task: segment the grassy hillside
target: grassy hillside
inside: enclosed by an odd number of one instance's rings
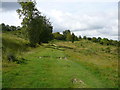
[[[28,41],[25,40],[19,37],[15,34],[8,33],[4,33],[3,36],[3,88],[55,88],[117,88],[118,86],[118,58],[117,47],[113,46],[108,46],[102,45],[85,40],[77,41],[74,43],[63,41],[51,41],[50,43],[41,45],[36,48],[32,48],[28,47]],[[14,62],[8,61],[9,57],[11,57],[11,56],[15,57],[15,58]]]

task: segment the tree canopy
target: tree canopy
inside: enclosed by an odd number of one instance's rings
[[[28,32],[26,33],[28,36],[30,42],[32,46],[35,46],[37,43],[40,44],[43,42],[47,42],[51,39],[52,35],[52,26],[48,19],[47,20],[46,16],[42,16],[41,13],[41,11],[40,13],[36,7],[35,8],[36,3],[35,1],[33,2],[19,2],[20,6],[21,4],[22,9],[18,9],[17,12],[19,15],[19,17],[23,19],[22,23],[21,23],[23,28]]]
[[[13,26],[7,25],[6,26],[3,22],[1,25],[0,23],[0,27],[1,27],[3,32],[6,31],[13,31],[20,30],[22,28],[19,26],[15,26],[11,25]]]

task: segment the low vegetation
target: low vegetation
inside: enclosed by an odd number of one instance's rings
[[[76,41],[73,43],[69,41],[64,41],[54,40],[50,42],[47,44],[43,44],[35,48],[33,48],[28,45],[28,41],[18,37],[16,35],[5,33],[3,35],[3,88],[55,88],[105,88],[117,88],[118,86],[118,58],[117,47],[115,46],[99,45],[101,44],[90,42],[92,41],[86,40]],[[12,63],[11,60],[11,59],[8,58],[12,58]]]

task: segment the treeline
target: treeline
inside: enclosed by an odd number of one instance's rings
[[[97,37],[91,37],[93,38],[89,37],[83,36],[83,39],[92,41],[93,42],[98,43],[102,45],[112,45],[116,46],[120,45],[120,41],[114,40],[110,40],[106,38],[100,38],[102,37],[95,38]],[[79,35],[79,39],[82,39],[81,35],[80,37]]]
[[[81,35],[78,37],[74,35],[75,34],[70,32],[72,31],[68,30],[66,30],[61,33],[63,34],[61,34],[58,32],[53,33],[53,39],[62,40],[68,41],[72,41],[72,43],[75,41],[79,41],[83,39],[85,40],[89,40],[93,42],[98,43],[102,45],[112,45],[116,46],[120,45],[120,41],[114,40],[110,40],[106,38],[97,37],[99,38],[94,37],[90,37],[84,36],[82,37]]]
[[[93,42],[98,43],[102,45],[112,45],[116,46],[120,45],[120,41],[114,40],[110,40],[106,38],[100,38],[102,37],[95,38],[97,37],[91,37],[83,36],[82,38],[81,34],[79,37],[75,36],[76,35],[69,30],[66,30],[62,32],[62,34],[59,33],[61,32],[56,32],[51,34],[51,32],[53,32],[51,31],[49,29],[50,32],[47,31],[47,29],[43,31],[45,33],[42,33],[43,35],[42,35],[43,36],[38,38],[41,39],[42,38],[41,42],[48,42],[50,40],[54,39],[58,40],[71,41],[73,44],[75,40],[76,41],[79,41],[83,39],[85,40],[89,40]],[[15,26],[11,25],[13,26],[7,25],[6,26],[3,22],[1,25],[0,23],[0,27],[2,27],[2,31],[4,32],[5,31],[15,31],[25,29],[19,26]],[[51,35],[48,35],[45,40],[45,38],[44,36],[47,36],[45,35],[44,34],[46,34],[48,34],[46,33],[50,34]],[[25,34],[25,32],[21,33],[24,34]],[[51,30],[52,30],[52,28],[51,26]],[[47,39],[49,40],[46,40],[46,39]]]
[[[74,33],[70,33],[72,32],[70,30],[66,30],[62,32],[64,33],[62,34],[58,33],[60,32],[53,33],[53,39],[61,40],[72,41],[70,42],[74,43],[74,41],[78,41],[79,40],[77,36],[76,37]]]
[[[21,30],[21,28],[22,27],[18,26],[17,27],[12,25],[10,26],[11,25],[6,25],[4,23],[0,24],[0,29],[1,27],[3,32],[6,31],[12,31]]]

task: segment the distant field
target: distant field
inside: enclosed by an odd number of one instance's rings
[[[65,41],[51,41],[50,43],[41,45],[36,48],[32,48],[27,46],[28,42],[25,40],[20,38],[15,35],[7,34],[8,33],[3,33],[3,84],[3,88],[117,88],[118,86],[118,58],[117,47],[113,46],[110,46],[102,45],[86,40],[77,41],[74,43],[69,42]],[[14,56],[18,59],[14,62],[8,61],[8,56]]]

